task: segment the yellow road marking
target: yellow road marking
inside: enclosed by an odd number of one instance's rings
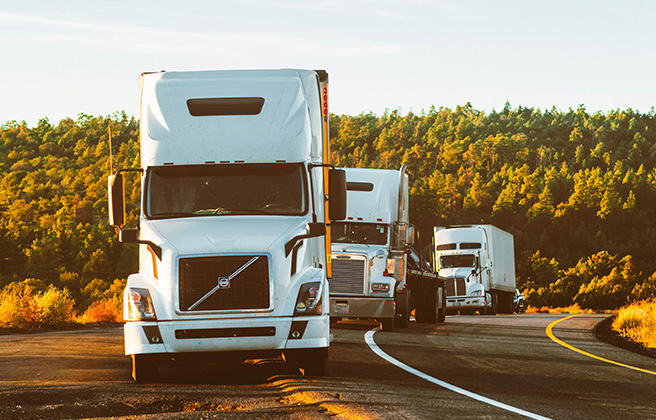
[[[579,349],[557,338],[553,333],[553,327],[557,324],[561,322],[571,318],[578,315],[571,315],[555,321],[548,325],[546,329],[546,334],[555,342],[569,349],[589,357],[608,363],[627,368],[635,370],[654,375],[656,375],[656,372],[645,369],[640,368],[603,358]]]

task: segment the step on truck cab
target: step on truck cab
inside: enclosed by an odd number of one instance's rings
[[[492,225],[459,225],[434,228],[435,259],[439,275],[447,278],[447,310],[451,313],[471,314],[477,311],[482,314],[512,313],[516,281],[515,273],[514,243],[512,235]]]
[[[141,77],[141,112],[140,123],[141,167],[134,170],[140,175],[142,193],[138,228],[125,228],[125,206],[123,188],[124,170],[109,176],[110,224],[119,227],[119,241],[139,244],[139,272],[129,276],[124,295],[125,353],[133,358],[133,379],[141,381],[156,379],[159,364],[171,361],[211,361],[283,356],[286,360],[296,362],[309,374],[323,374],[330,342],[328,288],[330,269],[330,217],[343,219],[345,210],[345,178],[342,170],[329,169],[327,90],[327,74],[322,71],[288,69],[144,73]]]
[[[431,305],[424,305],[423,299],[431,291],[433,317],[431,322],[436,322],[438,309],[442,311],[441,321],[443,321],[444,306],[441,284],[436,275],[426,276],[420,262],[409,268],[408,257],[414,237],[414,229],[409,223],[409,201],[408,178],[405,164],[399,171],[379,169],[345,168],[347,181],[347,216],[344,222],[333,223],[332,238],[333,275],[330,281],[330,315],[333,322],[346,318],[377,319],[383,331],[391,331],[395,326],[408,327],[414,299],[422,298],[420,307],[428,311]],[[431,317],[426,315],[427,323]]]

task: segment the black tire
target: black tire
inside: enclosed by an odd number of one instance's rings
[[[498,297],[496,293],[491,293],[491,306],[490,308],[486,308],[485,311],[486,315],[496,315],[498,306]]]
[[[403,305],[405,308],[402,313],[397,313],[395,319],[395,327],[400,328],[408,328],[410,321],[410,311],[411,313],[410,304],[410,292],[408,289],[405,294],[401,295],[405,301]],[[397,308],[399,307],[397,304]]]
[[[379,322],[380,330],[383,331],[388,332],[393,331],[395,322],[394,318],[384,318],[379,320]]]
[[[303,376],[323,376],[325,373],[326,365],[328,358],[328,348],[310,349],[303,351],[300,356],[298,361],[300,369],[303,371]]]
[[[159,378],[159,365],[154,355],[146,354],[132,354],[132,376],[135,381],[140,383],[149,382],[156,382]]]
[[[497,313],[508,314],[513,314],[513,294],[504,292],[497,293],[498,302],[497,309]]]
[[[439,317],[438,312],[438,296],[437,289],[433,290],[430,290],[425,294],[427,321],[430,324],[436,324]]]
[[[410,313],[409,309],[408,309],[399,316],[396,317],[395,322],[395,327],[400,328],[407,328],[409,327],[410,319]]]
[[[447,303],[446,296],[446,291],[443,287],[442,292],[442,305],[441,309],[438,309],[437,318],[437,322],[440,323],[444,323],[446,318],[446,307]]]
[[[416,299],[415,314],[415,319],[417,323],[425,323],[426,321],[426,312],[424,298],[426,293],[422,293],[422,294],[415,298]]]

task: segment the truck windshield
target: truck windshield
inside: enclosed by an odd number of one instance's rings
[[[358,243],[367,244],[384,245],[387,243],[388,235],[388,226],[383,224],[363,223],[333,223],[331,229],[332,243]]]
[[[163,218],[236,214],[299,215],[305,214],[307,210],[307,197],[305,177],[302,164],[280,163],[276,164],[242,164],[208,165],[162,166],[148,168],[145,209],[147,217],[156,219]]]
[[[439,260],[439,264],[440,268],[446,268],[469,267],[475,267],[475,256],[470,254],[471,255],[450,255],[440,256]]]

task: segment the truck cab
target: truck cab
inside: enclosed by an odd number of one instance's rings
[[[435,260],[439,275],[447,279],[447,310],[451,313],[471,314],[477,311],[482,314],[511,313],[516,280],[515,275],[513,238],[511,234],[491,225],[460,225],[456,226],[434,227]]]
[[[380,322],[381,330],[392,330],[395,323],[408,325],[410,315],[409,298],[406,285],[407,251],[414,235],[409,223],[408,199],[408,180],[404,165],[399,171],[378,169],[346,168],[347,190],[347,212],[345,220],[332,224],[332,265],[333,273],[330,283],[330,316],[333,321],[348,318],[376,319]]]
[[[185,360],[218,362],[224,358],[283,357],[298,364],[310,374],[323,374],[330,340],[328,291],[330,227],[328,208],[335,219],[344,216],[345,179],[342,171],[328,169],[327,73],[319,71],[290,69],[144,73],[141,77],[141,113],[140,124],[141,166],[109,175],[110,224],[119,228],[119,241],[139,244],[139,272],[129,276],[124,294],[125,353],[133,358],[133,379],[140,381],[156,379],[159,364]],[[140,217],[136,228],[126,228],[123,177],[130,170],[141,177]]]

